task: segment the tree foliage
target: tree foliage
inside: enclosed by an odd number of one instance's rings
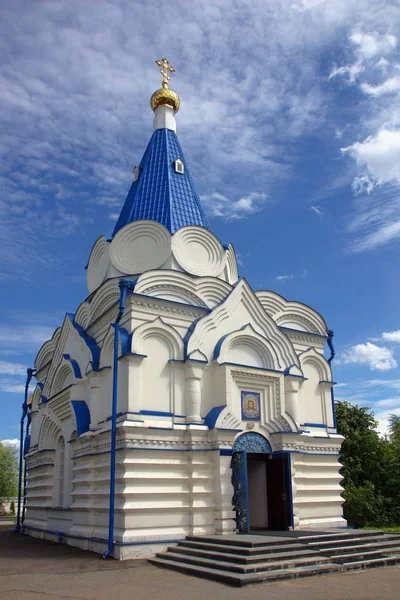
[[[15,449],[10,447],[5,447],[0,441],[0,502],[2,502],[17,495],[18,483],[18,467],[17,454]]]
[[[380,527],[400,524],[400,418],[391,414],[389,426],[389,436],[384,438],[380,437],[376,430],[377,423],[370,409],[352,405],[347,402],[337,402],[336,407],[338,430],[346,438],[342,445],[341,458],[343,479],[342,484],[344,488],[343,496],[346,501],[344,505],[344,516],[350,525],[361,527],[365,526]]]

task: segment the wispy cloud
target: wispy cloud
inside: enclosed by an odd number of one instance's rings
[[[277,280],[282,282],[294,279],[294,275],[292,274],[289,274],[285,275],[279,275],[274,278]]]
[[[320,206],[311,206],[310,208],[310,212],[311,211],[317,215],[317,216],[321,218],[325,215],[324,214]]]
[[[20,363],[16,363],[4,361],[0,360],[0,375],[5,375],[26,376],[26,366]]]
[[[252,192],[244,196],[237,200],[232,200],[219,193],[215,192],[208,196],[202,196],[202,202],[207,212],[213,217],[219,217],[227,221],[232,221],[242,219],[250,216],[261,211],[266,203],[267,201],[267,195],[263,193]]]

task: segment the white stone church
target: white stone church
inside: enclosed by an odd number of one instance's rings
[[[239,278],[234,247],[223,245],[210,230],[176,132],[175,115],[179,108],[179,96],[168,87],[168,62],[162,60],[163,86],[150,98],[154,116],[153,133],[139,166],[134,168],[133,181],[112,236],[102,236],[94,243],[87,266],[87,297],[41,348],[35,361],[37,384],[31,404],[31,435],[26,441],[27,479],[25,533],[104,553],[108,547],[116,558],[148,557],[187,536],[310,528],[344,527],[339,455],[342,438],[336,431],[330,361],[333,355],[331,335],[322,316],[307,305],[287,300],[273,291],[254,291],[245,278]],[[324,357],[326,341],[332,352]],[[110,483],[114,506],[110,504]]]

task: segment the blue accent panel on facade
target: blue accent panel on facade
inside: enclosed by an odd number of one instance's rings
[[[120,333],[121,351],[122,355],[126,354],[130,354],[130,352],[132,337],[129,333],[125,328],[120,327],[119,332]]]
[[[233,452],[233,450],[229,449],[220,449],[220,456],[232,456]]]
[[[70,363],[74,373],[75,378],[79,378],[80,379],[82,378],[81,371],[79,365],[76,360],[71,358],[69,354],[63,354],[63,358]]]
[[[302,428],[304,426],[310,427],[327,428],[328,426],[327,424],[315,423],[305,423],[301,424]]]
[[[28,434],[25,436],[24,447],[24,456],[29,452],[31,440],[31,436],[32,435]]]
[[[142,415],[153,416],[166,416],[170,417],[174,416],[172,412],[153,411],[151,410],[142,410],[138,413]]]
[[[241,435],[237,438],[233,446],[233,452],[240,452],[242,451],[250,453],[272,453],[272,449],[267,439],[263,436],[255,432],[249,432]]]
[[[74,315],[67,312],[67,317],[70,319],[71,323],[78,333],[82,338],[84,340],[90,351],[92,356],[92,367],[95,372],[99,369],[100,353],[100,349],[96,343],[94,339],[87,335],[83,328],[74,321]]]
[[[77,428],[77,432],[78,436],[85,432],[89,431],[90,423],[90,414],[89,409],[85,401],[75,400],[71,401],[74,411],[76,420]]]
[[[218,406],[211,409],[205,417],[205,423],[209,428],[211,430],[215,428],[215,425],[218,418],[220,414],[224,409],[227,406],[225,405],[221,406]]]
[[[167,129],[157,129],[153,134],[147,147],[139,167],[139,177],[132,184],[114,230],[113,237],[123,227],[132,221],[147,220],[153,220],[163,224],[172,234],[184,226],[195,225],[209,228],[208,223],[200,203],[200,199],[191,176],[180,145],[175,132]],[[184,174],[175,172],[174,162],[179,158],[184,163]]]

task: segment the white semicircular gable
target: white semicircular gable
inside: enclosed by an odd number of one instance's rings
[[[327,336],[328,332],[327,324],[321,315],[316,311],[307,305],[299,302],[289,301],[274,292],[266,291],[259,291],[254,292],[267,313],[272,316],[276,323],[280,326],[321,335]]]
[[[118,301],[120,296],[119,287],[119,279],[113,279],[106,282],[98,289],[90,300],[89,306],[90,312],[90,325],[96,320],[114,304]]]
[[[226,257],[227,277],[229,284],[233,284],[237,283],[238,279],[238,272],[237,259],[235,251],[233,246],[230,243],[226,252]]]
[[[136,274],[161,267],[168,259],[171,253],[171,234],[165,227],[156,221],[146,220],[131,222],[118,231],[111,243],[110,252],[110,258],[112,263],[116,269],[125,274]]]
[[[319,335],[328,336],[328,329],[325,321],[319,313],[306,305],[296,302],[288,302],[283,311],[275,315],[274,318],[279,326],[295,329],[302,331],[319,334]]]
[[[135,288],[135,293],[181,302],[197,306],[211,308],[222,301],[231,290],[232,286],[221,280],[211,277],[194,278],[185,273],[177,271],[163,270],[157,270],[142,274],[138,279]]]
[[[276,293],[269,291],[256,291],[255,294],[268,315],[272,316],[284,310],[285,306],[287,302],[283,297]]]
[[[103,235],[95,242],[90,255],[87,270],[87,287],[90,294],[101,285],[105,278],[110,264],[109,252],[110,244],[105,236]]]
[[[79,325],[84,329],[88,327],[90,320],[90,310],[89,306],[87,302],[83,302],[78,308],[78,309],[75,314],[74,318],[75,322]]]
[[[268,340],[276,353],[277,369],[282,370],[294,364],[299,366],[299,360],[291,342],[279,329],[275,322],[264,310],[251,288],[245,280],[241,280],[224,301],[214,308],[211,312],[200,319],[196,324],[187,341],[186,353],[188,354],[198,347],[210,360],[214,353],[214,349],[218,342],[223,336],[241,328],[244,323],[249,323],[257,333]]]
[[[211,276],[216,277],[220,275],[224,269],[226,262],[226,252],[220,242],[210,231],[198,226],[188,226],[180,229],[172,236],[172,248],[174,257],[182,268],[187,272],[196,276]]]
[[[225,336],[217,346],[217,360],[219,364],[226,363],[226,362],[267,369],[279,369],[279,360],[276,351],[268,340],[259,334],[248,324],[246,327]]]
[[[311,348],[303,352],[299,356],[299,357],[303,371],[307,378],[306,371],[309,366],[310,366],[318,372],[319,381],[323,381],[327,382],[332,380],[332,376],[331,367],[325,357],[318,352],[313,348]]]
[[[143,324],[134,330],[132,337],[131,351],[136,354],[146,354],[146,345],[149,339],[159,339],[166,343],[169,353],[169,358],[172,359],[179,360],[183,359],[183,340],[177,331],[172,327],[168,325],[159,317],[154,320]]]
[[[61,332],[61,326],[54,331],[52,338],[44,343],[38,353],[35,360],[35,370],[40,371],[47,363],[51,362],[53,354],[58,342]]]

